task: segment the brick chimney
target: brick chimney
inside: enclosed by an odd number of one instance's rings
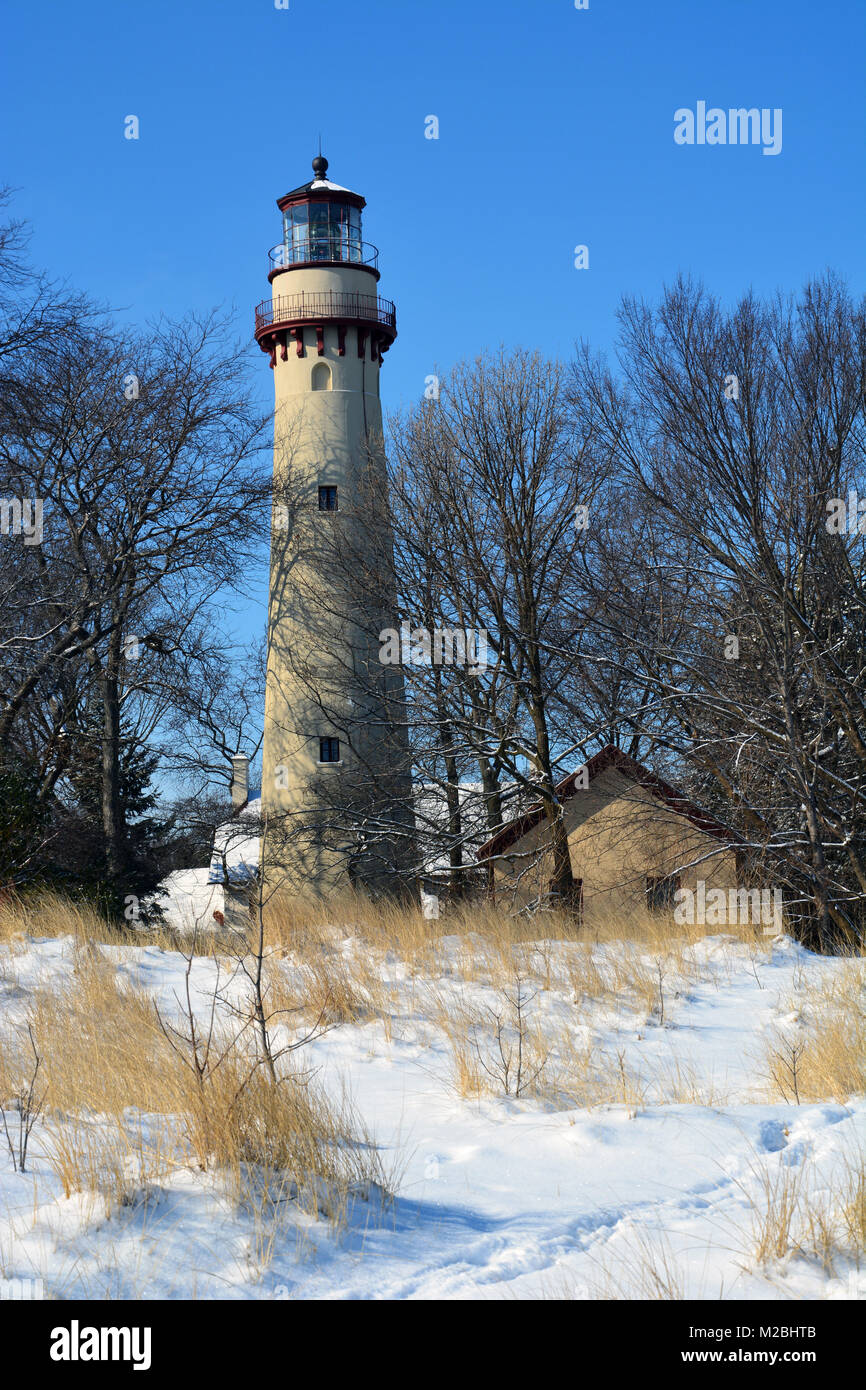
[[[249,758],[241,753],[232,756],[231,796],[233,809],[239,811],[247,804],[249,793]]]

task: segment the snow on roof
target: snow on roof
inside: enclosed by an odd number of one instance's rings
[[[448,849],[443,847],[443,837],[449,834],[449,812],[446,791],[439,783],[429,782],[416,785],[414,802],[417,831],[422,850],[425,871],[432,875],[447,872],[450,867]],[[489,837],[488,813],[483,784],[479,782],[460,782],[458,786],[458,800],[460,811],[460,843],[465,851],[464,857],[469,863],[482,842]],[[501,783],[498,789],[503,805],[509,811],[520,791],[513,783]]]
[[[352,191],[329,180],[325,179],[314,179],[307,187],[312,191],[324,191],[347,192],[352,192]]]
[[[225,882],[226,870],[229,882],[240,885],[251,882],[257,875],[260,857],[260,838],[257,832],[261,809],[261,797],[249,801],[238,816],[216,829],[208,880],[211,885]]]

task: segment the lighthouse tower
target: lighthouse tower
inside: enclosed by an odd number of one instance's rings
[[[380,662],[379,632],[394,623],[391,572],[392,556],[379,389],[380,368],[396,336],[395,306],[378,295],[378,251],[362,235],[363,198],[327,178],[328,161],[319,155],[313,162],[314,179],[277,199],[283,220],[283,239],[270,251],[271,296],[256,309],[255,338],[269,357],[275,386],[274,471],[262,797],[265,879],[294,891],[327,892],[350,882],[386,887],[411,863],[413,819],[401,672]]]

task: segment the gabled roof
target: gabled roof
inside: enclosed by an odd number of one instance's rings
[[[585,769],[589,782],[609,768],[614,768],[630,780],[643,787],[671,810],[684,817],[699,830],[728,843],[741,843],[736,832],[693,803],[681,792],[655,775],[613,745],[608,745],[563,779],[555,788],[561,800],[569,800],[578,790],[577,779]],[[499,854],[522,837],[544,818],[543,804],[537,803],[529,808],[524,814],[505,825],[476,851],[477,859],[487,859]]]

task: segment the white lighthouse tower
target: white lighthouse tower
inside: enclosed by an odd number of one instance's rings
[[[256,309],[255,339],[269,356],[275,385],[274,474],[262,800],[265,876],[293,891],[327,891],[351,881],[386,887],[405,873],[413,855],[408,748],[400,669],[380,664],[379,632],[394,622],[390,593],[391,546],[379,386],[382,360],[396,337],[396,307],[378,294],[378,251],[362,235],[363,197],[327,179],[328,161],[320,155],[313,162],[314,179],[277,200],[283,219],[283,239],[270,251],[271,296]]]

